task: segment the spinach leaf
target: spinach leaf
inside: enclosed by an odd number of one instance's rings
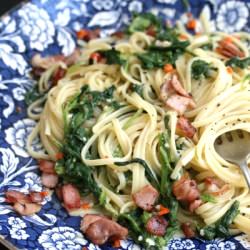
[[[107,62],[107,64],[114,64],[123,65],[126,61],[126,60],[122,58],[121,53],[113,48],[111,50],[99,51],[100,54],[106,58]]]
[[[189,42],[187,41],[180,41],[176,40],[176,42],[171,45],[167,47],[151,46],[147,52],[145,53],[137,54],[137,57],[141,60],[143,68],[147,69],[160,68],[164,66],[166,64],[170,64],[175,65],[175,61],[177,60],[180,55],[184,53],[186,48],[189,44]]]
[[[133,82],[130,86],[130,87],[132,91],[137,93],[139,96],[143,97],[143,89],[144,85],[143,84],[139,85],[140,84],[133,84]]]
[[[33,102],[43,97],[44,95],[44,93],[40,93],[38,89],[38,85],[37,83],[34,87],[25,94],[25,102],[27,106],[31,105]]]
[[[226,237],[230,236],[230,234],[228,228],[232,223],[234,219],[239,213],[239,201],[236,200],[225,214],[215,223],[211,225],[207,226],[203,227],[205,228],[200,229],[200,235],[206,239],[211,240],[216,237]]]
[[[214,198],[215,197],[209,194],[203,194],[201,195],[201,199],[203,202],[207,202],[216,203],[216,199]]]
[[[94,109],[97,107],[101,109],[106,105],[110,105],[113,101],[113,95],[114,87],[111,87],[102,92],[89,90],[88,86],[84,86],[81,90],[79,94],[75,95],[65,106],[63,109],[64,117],[64,139],[61,151],[63,153],[64,157],[56,163],[56,171],[63,182],[75,184],[81,192],[92,193],[100,200],[104,197],[101,189],[95,181],[93,175],[93,169],[82,162],[81,157],[81,149],[92,135],[91,129],[85,128],[82,126],[85,121],[94,117]],[[66,120],[70,113],[71,117],[68,121]],[[89,158],[92,158],[91,153],[89,153]]]
[[[150,168],[146,162],[142,159],[138,158],[134,158],[134,159],[128,161],[120,162],[115,162],[116,165],[121,166],[125,166],[129,164],[136,163],[137,163],[144,167],[145,171],[145,174],[150,183],[157,189],[159,190],[159,183],[157,177],[155,176]]]
[[[242,59],[235,57],[230,59],[226,62],[226,66],[237,67],[243,69],[244,69],[250,66],[250,57],[249,57]]]
[[[169,150],[166,145],[169,143],[169,136],[167,132],[160,134],[159,139],[159,149],[161,164],[162,165],[161,172],[161,177],[160,200],[162,204],[170,209],[169,220],[169,225],[167,229],[166,233],[164,237],[166,243],[171,239],[174,234],[179,228],[179,224],[177,220],[178,204],[178,202],[174,196],[172,192],[172,182],[170,178],[170,177],[172,170],[170,162],[170,154]]]
[[[158,31],[161,30],[162,24],[162,20],[161,20],[154,15],[150,13],[145,13],[141,14],[135,14],[131,23],[128,28],[129,33],[133,33],[137,31],[143,31],[152,26]]]
[[[215,69],[211,67],[210,64],[202,60],[195,60],[192,64],[192,69],[191,67],[192,73],[192,77],[197,80],[198,80],[203,76],[207,78],[209,77],[211,69]]]

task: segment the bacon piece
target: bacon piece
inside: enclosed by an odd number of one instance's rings
[[[58,81],[64,77],[66,73],[66,70],[61,67],[60,67],[54,72],[52,80],[52,85],[55,86],[57,85]]]
[[[180,118],[179,116],[176,127],[176,131],[179,135],[187,137],[192,139],[194,135],[196,132],[196,128],[194,127],[193,126],[189,120],[183,116],[181,116]]]
[[[176,92],[182,96],[190,98],[190,94],[185,90],[178,79],[176,74],[174,74],[172,75],[171,84],[172,86]]]
[[[84,233],[90,225],[98,220],[102,218],[106,218],[102,215],[94,214],[86,214],[82,220],[81,222],[81,226],[80,228]]]
[[[54,174],[51,174],[43,173],[41,178],[43,186],[47,187],[48,188],[55,188],[58,183],[58,175]]]
[[[195,200],[200,197],[200,193],[197,187],[197,184],[195,180],[191,180],[187,175],[183,175],[181,178],[173,183],[173,192],[177,199],[177,200],[191,202]]]
[[[29,194],[31,202],[36,203],[41,203],[43,201],[44,197],[41,192],[32,192]]]
[[[197,184],[195,180],[191,180],[187,175],[183,175],[180,180],[174,182],[173,187],[173,193],[176,197],[177,200],[188,203],[190,211],[192,210],[192,211],[201,205],[200,197],[200,193],[198,189]]]
[[[173,94],[165,102],[168,107],[176,111],[181,115],[186,111],[188,107],[193,108],[195,107],[195,103],[193,101],[190,97],[185,97],[177,94]]]
[[[117,223],[105,217],[98,215],[92,215],[88,214],[90,215],[85,215],[81,223],[81,229],[92,242],[97,245],[101,245],[112,239],[124,239],[126,238],[128,234],[128,230]]]
[[[147,221],[146,225],[146,229],[148,233],[159,236],[164,236],[165,232],[166,234],[166,229],[168,224],[167,220],[162,216],[156,215],[157,216],[153,216]]]
[[[180,114],[183,114],[187,109],[188,108],[194,108],[196,105],[192,98],[192,97],[183,87],[178,79],[177,75],[176,74],[172,74],[171,78],[167,79],[165,82],[161,87],[160,97],[165,103],[168,107],[176,111]]]
[[[57,187],[55,190],[57,196],[60,201],[62,201],[63,200],[62,187]]]
[[[18,202],[22,204],[28,203],[31,202],[30,197],[27,195],[18,191],[12,190],[10,190],[5,193],[6,199],[6,201],[10,203],[14,203]]]
[[[71,184],[67,184],[62,186],[62,193],[64,205],[65,205],[67,209],[73,209],[80,208],[81,205],[80,200],[81,199],[80,194],[77,188]]]
[[[42,159],[40,160],[39,161],[39,169],[43,172],[49,174],[56,174],[55,169],[55,163],[52,161]]]
[[[149,26],[146,30],[146,34],[150,36],[155,37],[156,35],[156,30],[154,26],[153,25]]]
[[[151,185],[147,185],[145,186],[137,192],[135,192],[132,196],[134,201],[136,205],[146,211],[150,211],[153,209],[153,205],[154,205],[159,195],[158,191],[152,186]]]
[[[192,212],[193,212],[202,204],[202,200],[198,199],[196,200],[195,200],[191,203],[190,203],[189,207],[189,211]]]
[[[181,228],[186,238],[191,238],[195,237],[195,233],[192,228],[191,229],[190,223],[186,222],[187,223],[182,223],[181,226]]]
[[[226,41],[228,40],[224,39],[219,42],[219,47],[217,47],[217,50],[218,52],[226,57],[232,58],[233,57],[241,57],[241,58],[245,56],[244,52],[239,49],[236,44],[235,44],[231,41]]]
[[[32,215],[40,211],[42,206],[38,204],[34,203],[29,203],[21,204],[17,202],[13,205],[13,209],[18,213],[21,215],[25,216],[30,215]]]
[[[54,65],[55,63],[59,62],[63,62],[67,65],[71,65],[75,63],[78,59],[80,55],[80,52],[77,48],[72,54],[68,56],[58,55],[51,56],[47,57],[41,57],[41,55],[39,54],[35,54],[32,58],[31,63],[32,67],[37,68],[47,69]]]

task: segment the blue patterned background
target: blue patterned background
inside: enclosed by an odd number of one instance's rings
[[[89,243],[79,231],[80,217],[70,217],[54,195],[47,197],[42,210],[36,215],[19,217],[4,200],[4,192],[9,189],[25,192],[42,190],[41,181],[37,169],[37,163],[29,157],[25,149],[25,140],[36,123],[26,117],[26,107],[24,103],[24,95],[35,82],[29,77],[30,66],[29,62],[33,54],[39,52],[45,55],[62,53],[68,55],[74,50],[76,39],[75,33],[81,28],[93,28],[100,27],[102,36],[110,34],[128,23],[130,17],[130,13],[134,11],[139,12],[151,11],[172,21],[179,19],[185,21],[186,15],[182,14],[188,10],[181,0],[91,0],[33,0],[28,3],[21,5],[0,20],[0,156],[0,234],[19,249],[80,250],[86,245],[89,250],[100,249],[113,249],[108,244],[101,248]],[[192,0],[189,9],[196,17],[204,7],[211,18],[211,27],[228,32],[244,30],[249,32],[250,26],[249,14],[250,10],[250,1],[226,1],[220,0],[200,1]],[[199,239],[175,239],[169,242],[167,249],[233,250],[250,249],[250,237],[242,235],[223,240],[219,239],[211,241],[206,241]],[[121,242],[122,249],[135,250],[140,249],[131,240]],[[41,148],[40,143],[36,142],[33,147]]]

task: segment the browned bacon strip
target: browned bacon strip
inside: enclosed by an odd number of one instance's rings
[[[80,208],[81,203],[80,202],[80,198],[81,200],[80,194],[77,188],[71,184],[67,184],[62,186],[62,193],[64,205],[69,209],[73,209]]]
[[[194,135],[196,132],[196,130],[191,123],[186,117],[182,116],[178,118],[176,129],[177,134],[178,134],[182,136],[187,137],[192,139]]]
[[[48,188],[55,188],[58,183],[58,175],[54,174],[52,174],[42,173],[42,177],[41,178],[43,186],[47,187]]]
[[[151,234],[159,236],[164,236],[166,232],[166,230],[168,223],[166,219],[162,216],[161,216],[155,215],[157,216],[153,216],[147,221],[146,226],[146,230]]]
[[[81,229],[85,234],[94,244],[101,245],[105,243],[109,240],[116,239],[124,239],[126,238],[128,234],[128,230],[117,223],[105,217],[98,215],[85,215],[82,221],[81,225]]]
[[[13,205],[14,210],[21,215],[26,216],[28,215],[32,215],[40,211],[42,206],[39,204],[33,203],[29,203],[21,204],[17,202]]]
[[[49,174],[56,174],[55,169],[55,163],[52,161],[42,159],[40,160],[39,161],[39,169],[43,172]]]
[[[153,209],[153,205],[154,205],[159,195],[158,191],[153,187],[151,185],[147,185],[145,186],[137,192],[133,194],[133,199],[137,206],[141,208],[146,211],[150,211]]]

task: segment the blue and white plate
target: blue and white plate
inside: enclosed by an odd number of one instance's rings
[[[0,21],[0,236],[7,242],[11,243],[19,249],[74,250],[81,250],[84,246],[91,250],[98,249],[113,249],[109,244],[101,248],[90,243],[79,231],[80,217],[70,217],[54,195],[47,198],[41,211],[36,215],[19,217],[5,201],[4,194],[7,189],[13,189],[21,191],[41,191],[41,181],[37,169],[37,162],[30,158],[25,149],[25,142],[29,133],[36,123],[27,118],[23,95],[33,86],[34,82],[29,76],[31,58],[34,53],[41,52],[45,55],[62,53],[69,54],[74,50],[76,39],[75,33],[81,28],[101,28],[103,36],[112,33],[128,22],[132,11],[138,12],[151,11],[172,21],[186,18],[183,13],[187,11],[187,7],[182,0],[146,0],[142,1],[136,0],[33,0],[21,5],[3,17]],[[211,25],[217,29],[226,32],[231,32],[243,30],[250,32],[250,1],[214,0],[189,1],[189,10],[197,17],[204,7],[211,19]],[[250,238],[245,235],[241,235],[227,239],[216,239],[212,241],[205,241],[201,239],[174,239],[170,241],[167,249],[186,250],[196,249],[205,250],[233,250],[250,249]],[[132,250],[141,249],[129,240],[121,242],[122,249]],[[42,146],[37,142],[34,146],[38,148]]]

